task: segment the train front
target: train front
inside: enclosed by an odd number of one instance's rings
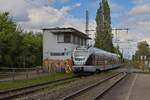
[[[76,48],[73,53],[73,60],[74,64],[73,68],[73,72],[76,73],[84,72],[84,68],[86,61],[88,57],[88,49],[86,48]]]

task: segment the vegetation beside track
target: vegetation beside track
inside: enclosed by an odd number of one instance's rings
[[[11,89],[14,89],[23,87],[30,86],[36,84],[42,83],[50,81],[58,80],[64,78],[73,76],[73,74],[69,73],[71,74],[57,73],[56,74],[50,75],[51,74],[47,75],[46,75],[30,79],[17,80],[4,82],[0,82],[0,91]]]

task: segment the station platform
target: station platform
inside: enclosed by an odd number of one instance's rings
[[[115,87],[107,94],[103,97],[103,100],[150,100],[150,74],[134,73],[129,76],[131,77],[129,77],[125,80],[124,80]]]

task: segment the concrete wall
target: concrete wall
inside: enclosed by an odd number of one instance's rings
[[[64,60],[70,58],[71,58],[71,54],[69,53],[70,54],[66,54],[63,56],[51,56],[52,51],[53,52],[57,52],[59,53],[63,52],[61,53],[66,53],[66,51],[71,51],[72,54],[72,51],[79,45],[77,45],[70,43],[58,43],[57,40],[57,35],[53,33],[49,32],[51,31],[46,30],[44,31],[43,40],[43,60],[47,58],[49,59]],[[61,36],[63,36],[62,34]],[[62,37],[61,39],[63,39]],[[71,37],[72,39],[72,36]]]
[[[76,35],[72,34],[71,35],[71,43],[64,43],[64,35],[63,33],[53,33],[49,30],[44,30],[43,33],[43,66],[46,72],[47,71],[52,73],[54,72],[58,72],[62,71],[62,69],[65,71],[69,72],[72,66],[72,64],[67,64],[68,60],[66,59],[70,59],[72,55],[72,53],[74,49],[75,48],[81,44],[81,38],[80,40],[80,44],[74,43],[73,42],[74,36]],[[52,53],[57,53],[55,54],[59,53],[58,54],[64,53],[64,55],[60,55],[54,56],[50,54]],[[77,35],[75,39],[77,40],[76,43],[77,41],[78,43],[78,38]],[[57,35],[59,34],[59,40],[61,41],[58,41],[58,37]],[[86,42],[86,40],[84,41]],[[86,45],[86,43],[84,44]]]

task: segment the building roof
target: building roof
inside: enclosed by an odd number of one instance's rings
[[[41,30],[45,31],[43,30],[48,30],[52,32],[53,33],[58,33],[56,34],[61,33],[72,33],[79,36],[87,39],[91,39],[88,35],[74,28],[68,27],[70,28],[44,28]]]

